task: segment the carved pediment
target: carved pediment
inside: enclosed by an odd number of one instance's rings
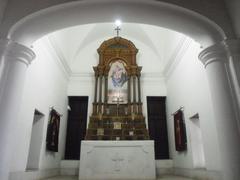
[[[119,37],[115,37],[113,38],[112,38],[103,42],[98,49],[98,51],[100,58],[99,65],[106,66],[107,66],[111,63],[117,59],[120,59],[125,62],[127,66],[136,66],[136,55],[138,51],[138,50],[132,42],[126,39]]]

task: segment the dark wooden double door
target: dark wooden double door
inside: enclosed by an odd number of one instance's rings
[[[86,133],[87,119],[88,101],[88,97],[86,96],[82,96],[78,97],[74,96],[73,97],[69,97],[69,104],[70,108],[68,112],[67,132],[66,141],[65,155],[65,159],[78,160],[80,159],[80,152],[81,140],[84,140]]]
[[[148,124],[150,139],[154,140],[155,148],[155,159],[169,159],[169,155],[168,138],[167,128],[166,113],[166,97],[147,97],[147,106],[148,120]]]

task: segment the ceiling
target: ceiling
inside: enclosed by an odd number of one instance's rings
[[[115,27],[114,23],[99,23],[95,24],[90,24],[77,26],[64,29],[47,35],[47,37],[52,46],[65,65],[69,69],[71,74],[80,74],[93,73],[92,67],[98,64],[98,58],[97,49],[103,41],[116,36]],[[143,66],[142,73],[162,73],[169,64],[173,57],[182,45],[186,36],[171,30],[155,26],[143,24],[127,23],[123,23],[121,27],[120,36],[129,40],[132,41],[139,50],[137,57],[137,62],[139,66]]]

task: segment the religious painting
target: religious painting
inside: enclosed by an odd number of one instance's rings
[[[174,125],[175,139],[175,143],[176,151],[185,151],[187,148],[187,143],[186,132],[183,116],[183,112],[181,110],[177,111],[174,115]]]
[[[58,142],[60,122],[60,115],[55,111],[57,110],[52,109],[50,113],[50,117],[47,130],[46,145],[47,150],[55,152],[58,152]]]
[[[126,70],[124,66],[124,62],[123,61],[119,59],[120,60],[115,61],[111,64],[109,65],[111,66],[109,71],[108,80],[108,103],[118,104],[123,104],[127,103],[127,79],[128,79]]]

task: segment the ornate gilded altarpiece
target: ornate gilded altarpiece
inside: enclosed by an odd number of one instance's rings
[[[95,74],[95,89],[93,107],[93,112],[90,118],[90,122],[89,122],[86,136],[86,140],[145,140],[149,139],[149,134],[146,128],[145,118],[142,113],[141,89],[140,80],[142,67],[138,66],[136,62],[136,55],[139,51],[132,42],[126,39],[119,37],[114,37],[102,43],[98,50],[99,56],[99,64],[95,67],[93,67]]]

